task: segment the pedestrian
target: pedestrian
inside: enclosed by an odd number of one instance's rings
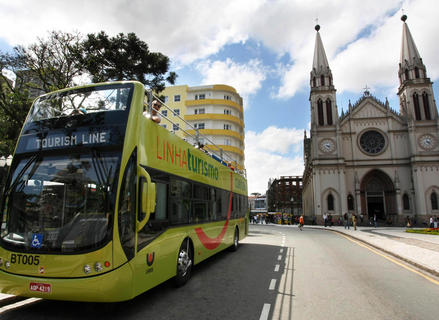
[[[160,123],[161,121],[161,117],[158,113],[161,107],[161,104],[158,100],[154,100],[152,103],[151,113],[145,111],[144,114],[146,117],[157,123]]]
[[[438,224],[439,220],[438,222],[438,218],[439,217],[435,216],[434,221],[434,227],[435,229],[438,228]]]
[[[357,230],[357,227],[356,229],[357,225],[357,221],[356,216],[354,213],[352,216],[352,221],[354,229],[355,230]]]
[[[302,214],[299,219],[299,228],[302,232],[302,229],[304,225],[304,219]]]
[[[406,219],[406,224],[407,228],[411,228],[411,221],[409,216],[407,216]]]
[[[328,217],[326,211],[323,215],[324,223],[324,227],[327,227],[327,219]]]
[[[350,229],[350,227],[348,213],[345,213],[343,217],[344,217],[344,228],[346,229]]]
[[[363,225],[363,221],[364,217],[363,213],[360,213],[360,224]]]
[[[434,228],[434,225],[433,218],[434,217],[430,216],[429,223],[430,223],[429,227],[432,228]]]
[[[374,227],[377,228],[377,216],[375,213],[373,217]]]
[[[328,222],[330,227],[332,227],[334,225],[333,220],[333,218],[331,214],[329,214],[328,217]]]

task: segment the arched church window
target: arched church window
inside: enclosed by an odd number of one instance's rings
[[[414,107],[415,115],[416,120],[421,120],[420,106],[419,103],[419,97],[417,93],[414,93],[413,96]]]
[[[418,67],[415,67],[415,78],[418,78],[416,79],[420,78],[419,69]]]
[[[423,104],[424,108],[425,117],[427,120],[431,120],[431,116],[429,104],[428,94],[425,91],[422,95]]]
[[[316,79],[317,78],[313,77],[312,82],[312,86],[315,87],[316,87]]]
[[[347,200],[348,210],[354,210],[354,199],[352,195],[348,195]]]
[[[321,75],[321,86],[324,86],[325,84],[325,80],[324,75]]]
[[[410,203],[409,198],[407,194],[404,194],[402,198],[403,202],[403,209],[406,210],[410,210]]]
[[[334,198],[332,194],[329,194],[327,197],[327,203],[328,211],[333,211],[334,209]]]
[[[332,104],[330,99],[328,98],[326,101],[326,107],[327,119],[327,123],[328,125],[332,125],[333,124],[332,113]]]
[[[409,80],[409,73],[408,69],[405,69],[405,80]]]
[[[434,191],[432,192],[430,197],[432,210],[438,210],[438,202],[437,193]]]
[[[318,114],[318,122],[320,126],[324,125],[323,110],[323,103],[321,99],[320,98],[317,102]]]

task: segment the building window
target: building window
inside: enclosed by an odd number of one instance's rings
[[[413,96],[414,106],[415,116],[416,120],[421,120],[421,116],[419,102],[419,97],[417,93],[414,93]]]
[[[333,124],[332,115],[332,104],[330,99],[327,99],[326,102],[327,121],[328,125],[332,125]]]
[[[180,95],[174,95],[174,102],[179,102],[181,98]]]
[[[322,126],[324,125],[323,112],[323,103],[321,99],[320,98],[317,102],[318,112],[318,124]]]
[[[205,109],[203,108],[199,108],[201,109],[196,109],[194,110],[194,114],[205,114]]]
[[[224,124],[224,130],[231,130],[232,128],[233,127],[229,124]]]
[[[231,144],[231,143],[230,139],[225,139],[224,142],[225,145],[230,146]]]
[[[325,84],[325,80],[324,75],[321,75],[321,86],[324,86]]]
[[[180,109],[174,109],[173,112],[174,116],[179,116],[180,114]]]
[[[431,201],[431,204],[432,210],[438,210],[438,200],[436,192],[433,191],[430,197]]]
[[[195,123],[194,126],[195,129],[205,129],[205,123]]]
[[[416,79],[420,78],[419,69],[418,67],[415,67],[415,78],[418,78]]]
[[[406,210],[410,210],[410,205],[409,198],[407,194],[404,194],[402,199],[403,203],[403,209]]]
[[[430,114],[429,102],[428,95],[425,91],[422,95],[423,103],[424,107],[424,111],[426,120],[431,120],[431,112]]]
[[[224,95],[224,100],[231,100],[231,96],[227,95]]]
[[[167,129],[167,125],[165,124],[161,124],[161,126],[166,129]]]
[[[167,117],[167,110],[162,110],[161,113],[163,116]]]
[[[198,94],[200,95],[195,95],[195,100],[201,100],[205,99],[205,94]]]
[[[316,87],[316,79],[314,76],[312,82],[313,83],[313,87]]]
[[[169,101],[169,97],[167,95],[166,97],[165,95],[164,100],[165,103]]]
[[[177,123],[175,124],[173,124],[173,131],[178,131],[179,129],[179,124]]]
[[[329,194],[327,198],[327,203],[328,211],[334,211],[334,196],[333,198],[332,194]]]
[[[224,114],[226,115],[230,115],[231,114],[231,110],[227,109],[224,109]]]
[[[354,199],[352,195],[348,195],[347,200],[348,210],[352,210],[350,211],[354,210]]]
[[[405,80],[409,80],[409,73],[408,69],[405,69]]]

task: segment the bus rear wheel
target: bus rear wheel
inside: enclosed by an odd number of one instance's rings
[[[237,250],[239,246],[239,232],[238,228],[235,228],[235,230],[233,242],[232,246],[230,247],[230,251],[237,251]]]
[[[175,280],[177,286],[181,286],[185,284],[189,280],[191,273],[193,262],[193,258],[192,251],[190,246],[190,242],[187,238],[182,244],[179,250],[177,261],[177,271],[176,275]]]

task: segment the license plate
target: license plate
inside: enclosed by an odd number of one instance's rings
[[[31,282],[29,285],[29,289],[30,291],[46,293],[50,293],[51,291],[51,284],[43,283],[35,283]]]

